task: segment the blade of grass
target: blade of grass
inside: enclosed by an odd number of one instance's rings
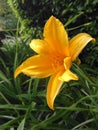
[[[83,122],[71,129],[71,130],[75,130],[80,127],[82,127],[87,124],[93,122],[95,119],[92,118],[92,119],[87,120]]]
[[[18,130],[24,130],[25,120],[25,118],[24,118],[19,125],[17,129]]]

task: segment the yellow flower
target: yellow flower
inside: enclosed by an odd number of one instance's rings
[[[73,74],[70,70],[72,63],[78,56],[83,49],[87,44],[89,42],[95,39],[88,34],[86,33],[81,33],[77,35],[70,40],[69,41],[68,36],[66,31],[64,28],[63,24],[57,19],[53,16],[52,15],[46,23],[44,29],[44,35],[43,33],[44,39],[40,40],[41,39],[35,39],[31,41],[30,46],[37,54],[36,55],[29,58],[25,61],[16,69],[15,74],[14,76],[16,77],[21,73],[23,73],[29,76],[36,78],[44,78],[50,76],[51,76],[47,87],[47,95],[46,93],[47,98],[47,102],[48,106],[52,109],[54,109],[54,101],[56,97],[59,92],[62,85],[64,81],[67,82],[68,82],[71,80],[78,80],[78,79],[77,75]]]

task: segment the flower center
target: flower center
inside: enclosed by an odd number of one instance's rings
[[[60,55],[55,55],[51,57],[53,69],[56,70],[58,70],[60,66],[62,66],[64,63],[64,56]]]

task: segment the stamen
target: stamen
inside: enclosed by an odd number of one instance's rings
[[[55,55],[53,56],[52,54],[51,60],[53,61],[51,62],[54,70],[57,71],[58,68],[64,64],[64,56],[60,55]]]

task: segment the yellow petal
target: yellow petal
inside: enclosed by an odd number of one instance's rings
[[[66,70],[61,77],[58,78],[62,81],[69,82],[71,80],[78,80],[78,77],[69,70]]]
[[[44,40],[36,39],[35,39],[31,41],[30,46],[36,53],[41,54],[41,53],[45,54],[46,52],[46,54],[50,52],[49,46],[47,44]]]
[[[60,75],[61,77],[62,72],[63,71],[60,72],[55,74],[50,78],[47,89],[47,103],[50,108],[50,109],[54,110],[54,101],[57,95],[58,94],[63,83],[64,82],[58,79],[59,77]]]
[[[52,68],[51,62],[50,62],[48,57],[44,55],[45,56],[41,55],[36,55],[34,56],[33,56],[29,58],[25,61],[17,68],[15,72],[14,77],[16,77],[21,73],[23,73],[29,76],[40,78],[48,77],[49,76],[54,73],[53,66]]]
[[[64,28],[63,24],[57,19],[53,16],[52,15],[46,23],[44,29],[44,40],[48,42],[49,46],[53,49],[52,50],[61,54],[63,54],[67,56],[69,56],[68,46],[69,48],[69,46],[67,33],[65,29]]]
[[[81,33],[77,35],[71,39],[69,43],[70,49],[70,54],[72,58],[72,62],[73,61],[76,59],[83,49],[88,43],[88,42],[96,40],[89,35],[90,34],[85,33]]]
[[[64,60],[64,64],[65,70],[71,69],[70,68],[72,63],[71,62],[71,57],[66,57]]]

